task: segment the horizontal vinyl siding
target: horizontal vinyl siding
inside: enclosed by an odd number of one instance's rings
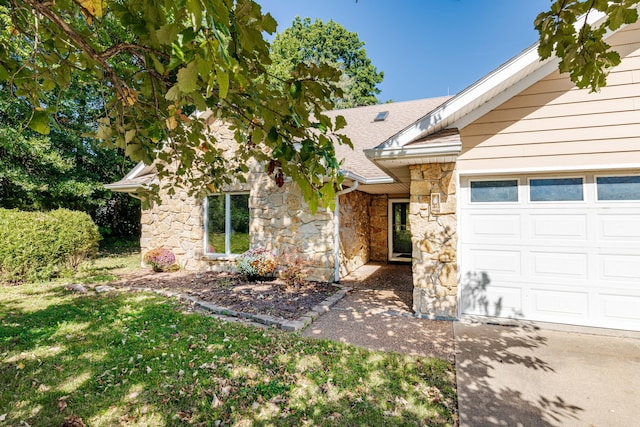
[[[567,76],[555,72],[517,95],[461,130],[462,152],[458,160],[459,171],[489,169],[557,167],[563,164],[573,167],[582,165],[586,167],[607,164],[640,164],[640,24],[635,24],[610,38],[608,42],[621,53],[622,63],[610,72],[607,86],[597,93],[589,93],[588,89],[577,89]]]

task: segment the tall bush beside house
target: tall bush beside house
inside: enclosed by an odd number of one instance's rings
[[[85,213],[63,209],[47,212],[28,212],[0,209],[0,282],[18,282],[51,278],[63,270],[75,270],[82,261],[96,252],[101,235],[89,215]]]

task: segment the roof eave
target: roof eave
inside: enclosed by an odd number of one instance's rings
[[[144,184],[123,184],[113,183],[111,184],[104,184],[104,188],[117,192],[130,193],[135,193],[145,189]]]
[[[472,121],[465,117],[492,101],[491,105],[497,103],[498,99],[508,99],[511,92],[515,89],[523,90],[522,80],[535,73],[535,79],[540,79],[556,69],[559,60],[555,55],[545,60],[541,60],[537,51],[540,43],[536,43],[467,88],[416,122],[380,144],[374,149],[382,150],[395,147],[400,147],[427,135],[452,126],[461,128]],[[607,17],[601,12],[594,12],[587,15],[588,24],[597,25]],[[501,88],[504,83],[514,78],[518,78],[509,87]],[[617,31],[609,31],[603,36],[607,38]],[[574,25],[581,25],[581,19]],[[640,5],[636,8],[640,10]]]
[[[448,162],[455,162],[462,149],[462,144],[459,140],[454,142],[443,142],[425,146],[415,146],[391,148],[382,150],[378,149],[372,149],[364,150],[366,157],[373,162],[386,173],[398,182],[403,181],[393,172],[391,162],[395,168],[418,164]]]

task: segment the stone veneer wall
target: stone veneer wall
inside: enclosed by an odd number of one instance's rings
[[[354,191],[349,193],[339,196],[339,210],[340,226],[339,230],[340,238],[340,275],[344,276],[369,262],[370,254],[370,223],[369,208],[371,195],[358,191]]]
[[[251,217],[250,222],[250,238],[252,247],[265,247],[277,255],[284,254],[297,254],[309,262],[310,269],[309,280],[329,281],[334,279],[334,247],[333,242],[334,216],[332,211],[319,209],[313,216],[304,202],[302,193],[298,186],[288,180],[282,188],[278,188],[272,178],[262,172],[253,176],[251,193],[249,204]]]
[[[160,192],[161,204],[152,203],[150,208],[141,210],[141,236],[140,243],[142,255],[152,248],[163,247],[169,249],[176,255],[177,263],[183,268],[190,270],[197,269],[202,255],[204,234],[202,201],[188,196],[186,191],[180,190],[170,197],[164,190]]]
[[[250,224],[250,247],[263,247],[277,254],[297,254],[309,262],[310,269],[309,280],[331,281],[334,275],[333,212],[320,209],[312,216],[298,186],[288,180],[282,188],[277,187],[273,179],[266,174],[262,165],[254,162],[250,167],[246,183],[238,182],[224,188],[223,192],[249,192]],[[204,255],[204,213],[203,200],[187,196],[187,191],[178,191],[171,197],[164,191],[160,191],[161,204],[152,204],[150,208],[142,210],[142,225],[141,248],[143,254],[152,248],[164,247],[173,251],[180,266],[188,270],[200,270],[219,271],[232,270],[236,267],[233,258]],[[226,126],[213,123],[212,130],[220,144],[228,146],[227,153],[232,153],[233,135]]]
[[[431,318],[457,318],[457,251],[456,180],[455,163],[435,163],[410,166],[411,175],[410,218],[413,246],[413,281],[414,285],[413,308],[416,315]],[[430,206],[432,192],[440,192],[440,212],[433,212]]]
[[[385,262],[388,260],[388,195],[372,195],[370,202],[370,261]]]

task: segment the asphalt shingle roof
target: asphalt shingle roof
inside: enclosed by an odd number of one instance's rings
[[[347,126],[338,132],[348,135],[354,146],[353,152],[348,146],[336,145],[336,156],[338,160],[345,159],[342,170],[347,170],[368,179],[388,177],[389,176],[364,156],[363,150],[375,147],[413,123],[417,121],[450,98],[446,97],[429,98],[411,101],[383,104],[331,111],[326,114],[332,117],[339,115],[344,116],[347,122]],[[377,114],[384,111],[388,111],[388,115],[384,121],[373,121]]]

